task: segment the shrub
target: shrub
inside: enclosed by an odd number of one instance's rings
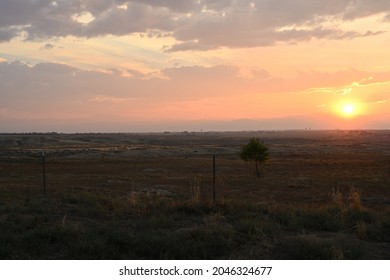
[[[255,162],[257,177],[260,178],[259,164],[263,164],[268,160],[269,156],[269,149],[267,145],[263,142],[260,142],[260,140],[255,138],[251,138],[248,143],[242,146],[240,152],[240,157],[245,161],[249,161],[249,162],[253,161]]]

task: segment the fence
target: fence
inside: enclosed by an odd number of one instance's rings
[[[32,191],[41,189],[43,194],[55,190],[64,188],[71,189],[88,189],[98,191],[116,190],[125,193],[137,191],[169,195],[177,194],[181,197],[185,197],[188,192],[193,199],[198,199],[200,191],[204,199],[211,199],[215,204],[221,188],[228,188],[228,181],[233,180],[234,174],[242,172],[244,166],[237,154],[196,154],[175,156],[133,157],[110,151],[101,151],[94,153],[89,150],[67,153],[62,150],[54,150],[44,151],[34,150],[26,151],[20,150],[11,152],[2,150],[0,154],[0,182],[3,186],[28,187]]]

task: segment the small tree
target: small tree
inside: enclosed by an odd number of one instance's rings
[[[251,138],[248,143],[242,146],[240,152],[240,156],[244,161],[248,161],[250,162],[255,161],[255,162],[257,177],[260,178],[260,176],[259,165],[263,164],[268,160],[269,156],[269,149],[267,145],[263,142],[258,139],[254,138]]]

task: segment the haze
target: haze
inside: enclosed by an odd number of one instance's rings
[[[35,0],[0,0],[0,132],[56,131],[61,132],[110,132],[192,130],[331,129],[390,129],[390,71],[389,67],[390,55],[390,6],[387,0],[331,0],[327,1],[307,0],[196,1],[164,0],[133,1],[117,0]]]

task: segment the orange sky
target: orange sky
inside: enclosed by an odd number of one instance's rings
[[[21,131],[129,131],[283,129],[390,129],[390,50],[390,7],[386,1],[350,0],[310,1],[301,0],[215,1],[141,1],[85,0],[55,1],[42,0],[29,2],[5,0],[0,5],[0,132]]]

